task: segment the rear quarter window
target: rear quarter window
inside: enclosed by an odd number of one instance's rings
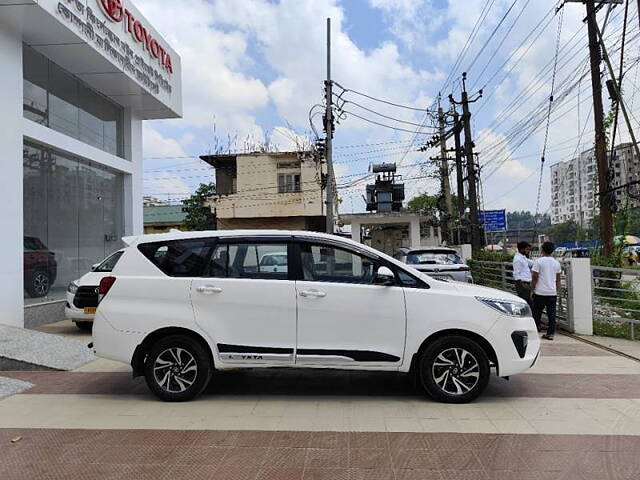
[[[139,245],[138,250],[152,263],[168,276],[177,277],[201,277],[208,260],[213,245],[211,241],[207,240],[175,240],[173,241],[148,243]]]

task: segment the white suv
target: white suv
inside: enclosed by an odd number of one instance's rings
[[[539,356],[540,341],[528,305],[516,296],[498,290],[433,279],[372,248],[334,236],[307,232],[267,231],[218,231],[163,234],[124,238],[127,248],[111,274],[100,282],[100,301],[93,328],[93,348],[98,356],[132,364],[134,376],[144,375],[149,388],[161,399],[171,401],[190,400],[205,389],[215,369],[270,367],[293,367],[396,371],[413,374],[418,384],[436,400],[453,403],[469,402],[481,394],[489,382],[491,366],[503,378],[529,369]],[[264,259],[285,256],[286,268],[265,267]]]

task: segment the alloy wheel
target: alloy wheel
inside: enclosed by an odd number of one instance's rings
[[[433,379],[440,389],[450,395],[463,395],[472,390],[478,383],[480,376],[480,366],[478,361],[474,355],[464,348],[450,348],[441,352],[436,358],[432,367],[432,371]]]
[[[182,393],[192,386],[196,380],[198,373],[197,363],[193,355],[188,351],[182,348],[176,347],[172,347],[161,352],[156,358],[153,367],[153,372],[155,380],[160,387],[164,390],[171,393]]]
[[[33,288],[37,295],[41,297],[46,295],[49,291],[49,276],[42,272],[39,272],[34,276],[33,281]]]

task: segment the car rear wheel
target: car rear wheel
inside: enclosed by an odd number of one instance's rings
[[[157,341],[151,348],[145,362],[145,377],[147,385],[156,396],[165,401],[175,402],[191,400],[205,389],[212,375],[213,365],[204,347],[196,340],[185,335],[171,335]]]
[[[483,392],[488,384],[490,376],[490,369],[489,360],[483,348],[471,339],[461,336],[447,336],[436,340],[425,349],[419,362],[419,370],[418,374],[421,385],[431,397],[438,401],[446,403],[466,403],[474,400]]]
[[[78,329],[82,330],[83,331],[91,331],[93,326],[93,322],[85,321],[76,321],[75,323]]]
[[[33,272],[26,286],[26,289],[31,298],[40,298],[46,296],[49,292],[51,287],[51,283],[49,274],[46,270],[38,269]]]

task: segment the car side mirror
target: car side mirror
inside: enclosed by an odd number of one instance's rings
[[[99,267],[100,263],[96,263],[91,266],[91,271],[94,271]]]
[[[395,279],[393,272],[389,268],[385,266],[380,266],[374,278],[374,284],[384,286],[392,286],[396,284]]]

